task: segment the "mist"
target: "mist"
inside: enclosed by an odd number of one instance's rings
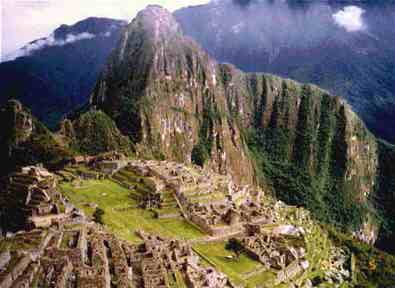
[[[3,57],[2,61],[11,61],[17,59],[17,58],[31,55],[33,53],[46,47],[58,46],[62,46],[73,43],[79,41],[88,39],[92,39],[96,37],[96,35],[86,32],[78,34],[67,34],[64,39],[56,39],[53,33],[49,37],[40,39],[30,43],[14,52],[8,54]],[[102,36],[108,37],[111,35],[110,32],[108,32]]]

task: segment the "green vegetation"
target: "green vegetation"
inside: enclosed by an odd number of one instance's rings
[[[5,106],[0,109],[0,120],[3,127],[0,132],[0,158],[8,165],[0,165],[0,175],[2,176],[16,170],[17,167],[31,165],[39,163],[43,163],[51,168],[56,167],[71,157],[73,153],[58,143],[50,131],[42,124],[32,116],[28,110],[24,109],[18,101],[10,100]]]
[[[73,126],[75,133],[75,137],[73,145],[79,151],[92,155],[96,155],[104,152],[115,151],[123,152],[129,154],[132,148],[129,138],[122,135],[112,119],[103,112],[92,110],[81,115],[77,120],[73,122]]]
[[[203,167],[207,159],[209,159],[209,152],[207,148],[207,145],[201,142],[194,146],[194,147],[192,151],[191,160],[192,158],[192,163],[193,163],[202,167]]]
[[[354,287],[375,287],[379,288],[384,287],[393,287],[395,280],[395,256],[381,251],[371,246],[358,241],[347,235],[339,232],[334,228],[326,226],[326,228],[329,232],[330,237],[332,238],[336,245],[341,247],[347,251],[347,253],[353,255],[353,279],[356,286]]]
[[[357,201],[360,192],[357,185],[355,180],[350,181],[346,180],[348,147],[346,131],[347,120],[345,107],[339,103],[338,99],[330,96],[313,86],[306,85],[294,96],[296,89],[291,82],[284,80],[281,85],[281,92],[274,100],[269,124],[265,127],[258,122],[255,127],[246,133],[246,137],[251,156],[255,163],[260,182],[273,188],[276,197],[291,205],[304,206],[308,208],[318,220],[333,224],[345,229],[357,229],[365,219],[368,213],[374,213],[373,209],[365,202]],[[297,111],[291,105],[291,100],[299,96],[300,105]],[[255,118],[260,121],[262,112],[258,106],[255,112]],[[296,123],[292,123],[290,113],[297,114]],[[361,141],[368,136],[357,134]],[[363,128],[356,125],[357,129],[363,130]],[[294,126],[294,131],[289,129]]]
[[[70,183],[63,183],[60,188],[68,198],[89,216],[93,216],[96,210],[91,208],[92,203],[97,204],[99,209],[105,213],[101,215],[101,221],[108,229],[124,239],[134,242],[141,242],[135,233],[139,229],[152,233],[156,233],[165,237],[174,237],[178,239],[194,239],[204,236],[199,230],[182,219],[155,219],[153,211],[138,208],[138,203],[130,194],[134,192],[124,188],[111,180],[95,181],[84,181],[82,187],[75,187]]]
[[[377,186],[377,190],[375,194],[376,206],[380,208],[381,219],[384,220],[380,233],[378,243],[378,247],[392,253],[395,253],[395,247],[394,243],[395,237],[395,207],[394,203],[395,199],[395,146],[381,141],[379,143],[379,172]]]
[[[217,105],[211,97],[208,93],[205,100],[206,102],[203,108],[202,120],[201,121],[199,133],[199,140],[193,149],[191,157],[193,163],[202,167],[211,156],[211,152],[214,144],[215,144],[220,148],[221,144],[219,143],[219,139],[214,139],[214,126],[217,124],[221,124],[222,118],[222,114]]]
[[[258,261],[254,260],[244,253],[240,253],[240,257],[234,257],[234,254],[226,249],[226,242],[210,242],[206,244],[197,244],[193,246],[194,250],[206,261],[220,271],[228,275],[232,282],[237,285],[252,285],[250,287],[256,287],[251,284],[261,284],[269,280],[273,280],[273,273],[264,273],[264,266]]]
[[[93,218],[95,222],[103,225],[104,224],[103,221],[103,215],[105,214],[104,210],[100,208],[96,208],[95,212],[93,214]]]
[[[225,248],[226,249],[232,251],[236,254],[237,259],[239,259],[241,254],[243,250],[243,246],[241,244],[237,239],[233,238],[232,238],[226,243]]]

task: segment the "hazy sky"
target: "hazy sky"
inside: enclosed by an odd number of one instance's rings
[[[136,13],[150,4],[158,4],[172,11],[182,7],[201,4],[211,2],[208,0],[0,0],[1,13],[0,30],[0,61],[10,56],[13,60],[16,56],[25,55],[27,51],[18,50],[23,46],[29,42],[36,39],[49,36],[52,31],[62,24],[73,24],[80,20],[84,19],[91,16],[106,17],[120,19],[131,20],[135,17]],[[348,31],[353,32],[366,28],[363,22],[364,9],[354,6],[347,6],[339,10],[333,15],[334,22]]]
[[[91,16],[105,17],[130,20],[136,15],[136,13],[150,4],[158,4],[172,11],[184,6],[195,5],[209,2],[209,0],[189,0],[185,1],[181,0],[0,0],[1,11],[0,32],[0,55],[6,55],[20,48],[27,43],[31,41],[39,38],[48,36],[53,30],[62,24],[73,24],[78,21]]]

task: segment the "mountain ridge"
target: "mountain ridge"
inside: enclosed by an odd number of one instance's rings
[[[35,116],[42,121],[52,129],[56,129],[56,125],[63,116],[81,105],[85,104],[100,72],[104,66],[107,58],[117,41],[125,22],[103,18],[89,18],[70,26],[63,25],[46,38],[34,41],[18,52],[19,57],[13,61],[4,62],[0,63],[0,104],[4,104],[11,98],[17,99],[30,108]]]

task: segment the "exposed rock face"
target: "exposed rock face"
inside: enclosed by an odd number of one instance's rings
[[[10,100],[6,105],[3,111],[4,114],[8,114],[7,116],[12,123],[10,123],[15,129],[14,141],[17,144],[24,141],[30,137],[33,131],[33,120],[31,115],[23,109],[22,104],[18,101],[14,100]]]
[[[217,79],[219,71],[216,63],[192,41],[184,37],[177,23],[169,12],[157,6],[151,6],[140,13],[128,27],[117,48],[110,59],[109,64],[97,86],[92,99],[92,105],[96,105],[114,118],[121,131],[130,136],[137,145],[137,152],[142,155],[150,154],[155,156],[164,157],[184,162],[190,162],[193,149],[198,145],[204,146],[205,152],[211,156],[207,164],[221,172],[230,172],[241,182],[252,182],[254,174],[251,161],[247,157],[238,124],[230,117],[223,86]]]

